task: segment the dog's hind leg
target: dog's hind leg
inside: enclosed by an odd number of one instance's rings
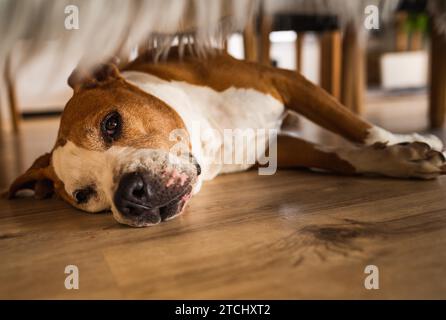
[[[277,166],[282,169],[297,168],[308,168],[319,169],[346,174],[354,174],[356,171],[353,165],[339,157],[335,152],[324,150],[317,145],[299,138],[283,135],[279,135],[277,138]]]
[[[292,136],[278,136],[277,145],[277,164],[278,168],[296,168],[301,167],[325,170],[345,174],[365,174],[380,175],[399,178],[412,178],[431,179],[446,172],[445,163],[445,158],[440,152],[432,150],[427,144],[418,142],[397,144],[393,145],[379,144],[378,143],[370,146],[360,145],[341,147],[323,147]]]
[[[371,124],[361,118],[349,110],[323,89],[315,85],[297,73],[286,70],[270,68],[268,72],[272,83],[279,93],[287,107],[301,114],[317,124],[353,142],[368,145],[372,145],[376,143],[385,143],[392,145],[404,142],[422,142],[426,143],[434,150],[441,151],[443,148],[442,142],[436,137],[432,135],[424,136],[417,134],[404,135],[394,134],[386,130]]]

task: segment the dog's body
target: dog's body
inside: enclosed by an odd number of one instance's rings
[[[267,139],[261,130],[279,132],[285,111],[285,107],[282,102],[269,94],[250,88],[230,87],[221,91],[217,91],[210,87],[192,84],[184,81],[166,80],[141,71],[125,71],[121,73],[124,79],[144,91],[164,101],[178,113],[186,126],[187,132],[190,137],[192,153],[200,165],[201,173],[199,180],[210,180],[220,174],[246,170],[258,160],[254,153],[265,154],[268,141],[259,141]],[[228,129],[233,130],[241,130],[240,134],[247,132],[244,137],[249,140],[234,147],[229,143],[224,143],[224,136]],[[247,158],[232,162],[235,151],[239,147],[244,150],[238,150]],[[224,161],[223,156],[229,154],[231,159]],[[258,145],[262,144],[258,150],[249,147]],[[248,159],[255,159],[249,162]]]
[[[252,129],[256,132],[244,146],[256,143],[257,149],[246,148],[248,158],[259,160],[259,156],[265,152],[272,138],[277,139],[277,164],[279,168],[307,167],[347,174],[376,174],[394,177],[431,179],[443,173],[442,143],[434,136],[424,137],[417,135],[396,135],[368,123],[350,112],[322,89],[312,84],[297,73],[237,60],[224,53],[216,53],[205,59],[189,56],[181,56],[174,50],[165,61],[154,64],[150,53],[140,57],[119,72],[110,66],[90,76],[74,73],[69,81],[74,90],[74,96],[68,103],[63,115],[57,142],[51,154],[42,157],[22,176],[13,183],[10,190],[11,197],[20,189],[33,187],[38,196],[50,194],[53,186],[60,196],[77,207],[92,212],[111,209],[119,222],[135,226],[144,226],[158,223],[179,215],[192,194],[198,191],[202,180],[212,179],[218,174],[245,170],[252,166],[253,162],[229,163],[221,161],[223,156],[234,150],[222,140],[226,129]],[[351,148],[318,146],[294,136],[285,135],[280,132],[281,122],[288,110],[302,114],[317,124],[353,142]],[[180,140],[184,152],[176,155],[180,130],[186,133]],[[193,162],[171,162],[172,155],[176,160],[187,158]],[[257,134],[269,131],[278,132],[278,136]]]

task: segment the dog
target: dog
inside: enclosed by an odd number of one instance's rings
[[[55,193],[76,208],[89,212],[111,211],[118,222],[135,227],[151,226],[176,217],[181,214],[193,195],[198,192],[203,181],[209,180],[220,174],[246,170],[256,164],[249,163],[229,164],[204,159],[218,160],[227,147],[218,135],[204,135],[198,130],[192,130],[194,123],[215,133],[221,133],[226,129],[244,129],[249,128],[273,130],[278,133],[264,139],[256,153],[255,158],[273,146],[277,152],[277,168],[312,168],[343,174],[369,174],[400,178],[433,179],[446,172],[442,141],[432,135],[397,135],[371,124],[351,112],[325,91],[295,72],[235,59],[223,51],[214,52],[204,59],[188,53],[182,54],[174,47],[165,59],[154,64],[152,51],[142,55],[119,70],[114,64],[105,64],[88,73],[76,69],[67,81],[74,91],[63,112],[56,143],[51,151],[39,157],[27,171],[13,182],[9,190],[9,197],[13,199],[22,189],[33,189],[37,198],[46,198]],[[281,131],[284,115],[290,111],[303,115],[320,126],[350,141],[350,146],[334,147],[317,145]]]

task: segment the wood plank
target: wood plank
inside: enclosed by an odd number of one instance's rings
[[[116,224],[109,214],[88,214],[79,212],[56,200],[36,202],[30,199],[0,204],[11,212],[0,219],[0,250],[3,262],[0,268],[0,298],[124,297],[129,298],[326,298],[387,298],[446,297],[446,283],[441,281],[446,255],[443,249],[446,244],[446,222],[444,192],[437,182],[412,182],[383,179],[346,178],[302,172],[283,172],[273,177],[259,177],[254,171],[241,174],[223,176],[209,183],[180,218],[153,228],[133,229]],[[381,291],[371,292],[363,289],[364,267],[370,263],[382,269]],[[69,264],[78,265],[81,276],[81,290],[69,291],[63,287],[64,267]],[[415,291],[407,290],[408,283]]]

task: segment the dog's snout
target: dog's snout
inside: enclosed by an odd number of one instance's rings
[[[150,171],[132,172],[124,174],[120,179],[114,195],[114,203],[116,208],[120,214],[131,220],[142,221],[147,224],[155,224],[163,220],[168,219],[180,212],[189,198],[192,190],[191,182],[191,178],[186,172],[175,169],[170,170],[163,170],[159,172]]]

